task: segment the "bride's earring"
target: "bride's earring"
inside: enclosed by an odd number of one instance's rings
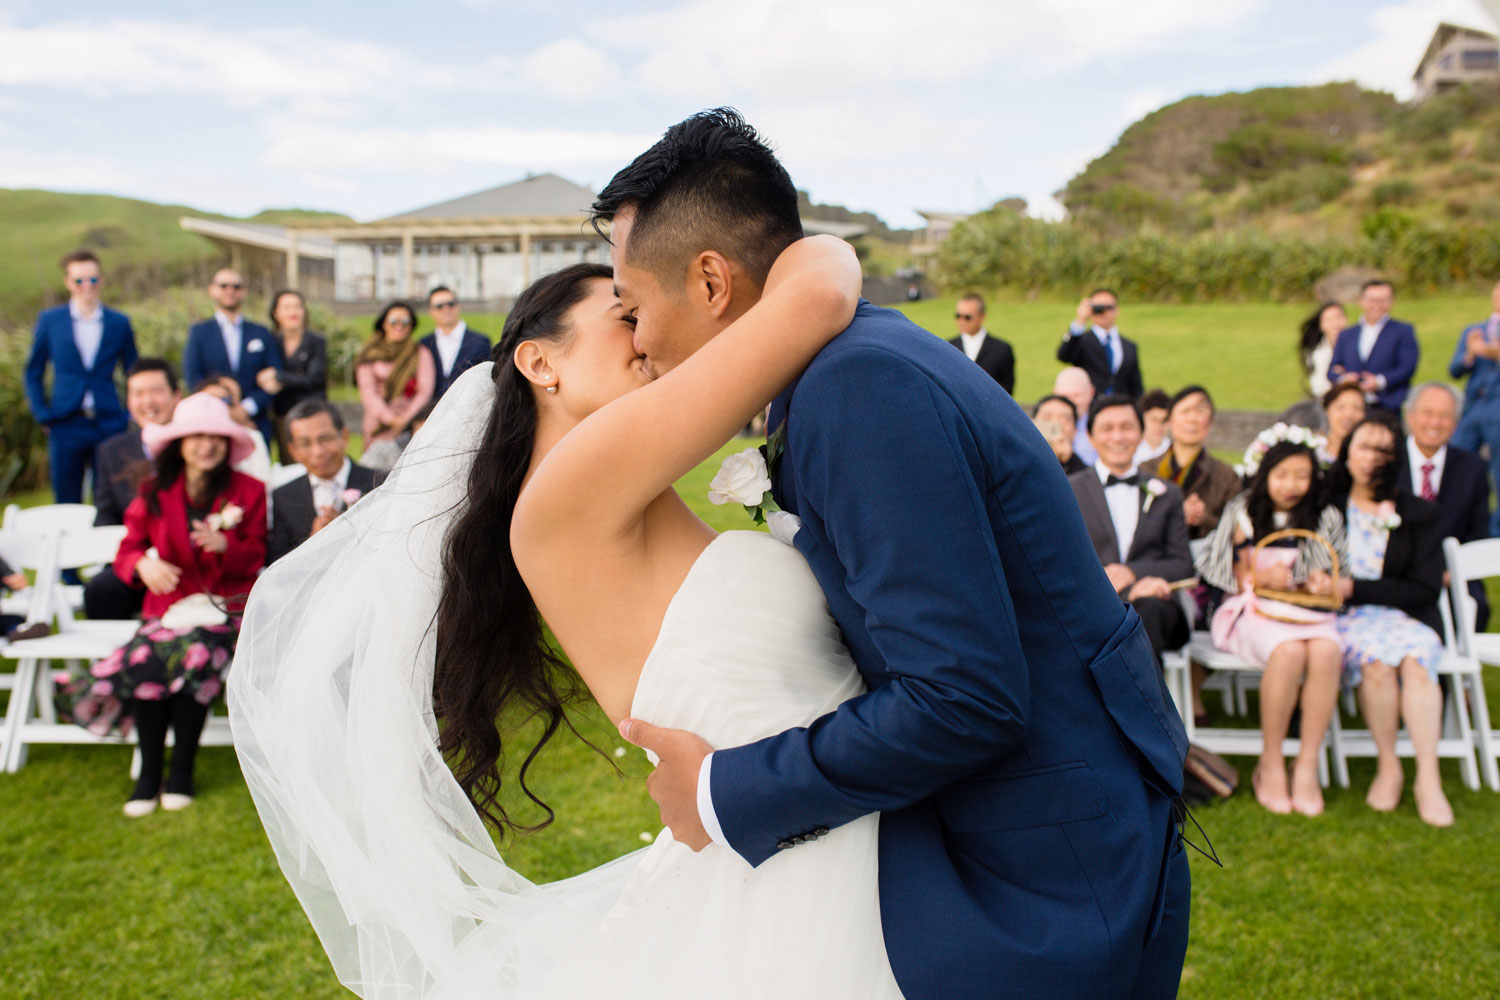
[[[555,384],[546,386],[545,391],[549,394],[556,394],[557,390],[557,386]]]

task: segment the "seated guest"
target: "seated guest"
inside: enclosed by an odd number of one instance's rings
[[[1364,393],[1354,382],[1335,384],[1322,399],[1327,428],[1324,435],[1326,442],[1317,455],[1326,467],[1335,461],[1344,441],[1354,426],[1364,419],[1366,412]]]
[[[1438,604],[1443,568],[1438,507],[1397,488],[1399,428],[1394,417],[1379,410],[1360,423],[1348,437],[1330,477],[1330,500],[1345,511],[1351,577],[1339,581],[1340,592],[1347,603],[1338,620],[1346,685],[1358,690],[1361,707],[1377,749],[1377,771],[1365,800],[1373,810],[1394,811],[1401,798],[1405,775],[1396,753],[1398,716],[1405,724],[1416,758],[1415,800],[1420,818],[1431,826],[1451,826],[1455,817],[1442,789],[1437,750],[1441,725],[1442,695],[1436,671],[1444,653]]]
[[[1252,560],[1255,543],[1283,527],[1315,531],[1339,557],[1340,568],[1348,568],[1343,522],[1339,508],[1323,503],[1323,477],[1315,454],[1323,439],[1302,427],[1279,425],[1252,441],[1243,461],[1251,486],[1227,503],[1220,522],[1195,562],[1202,581],[1232,596],[1215,611],[1211,629],[1214,646],[1263,667],[1260,702],[1262,751],[1251,781],[1259,804],[1272,813],[1318,815],[1325,809],[1317,771],[1321,748],[1336,706],[1342,667],[1342,640],[1333,614],[1309,614],[1305,623],[1292,624],[1259,612],[1263,602],[1253,591],[1256,585],[1283,591],[1297,589],[1327,595],[1334,585],[1328,547],[1305,537],[1267,544]],[[1294,712],[1300,708],[1300,747],[1289,782],[1282,748]]]
[[[106,440],[99,447],[96,456],[95,485],[96,525],[123,525],[125,510],[138,493],[140,484],[151,472],[151,463],[142,446],[142,427],[168,423],[180,397],[176,375],[169,363],[159,358],[140,358],[128,371],[126,381],[126,406],[131,418],[131,427]],[[89,619],[132,619],[139,617],[144,591],[121,582],[107,565],[87,581],[84,590],[85,613]]]
[[[1094,385],[1087,371],[1077,367],[1068,367],[1059,372],[1054,381],[1053,394],[1063,397],[1071,401],[1079,418],[1073,445],[1073,452],[1087,465],[1092,465],[1097,458],[1084,425],[1095,395]]]
[[[277,446],[277,460],[282,464],[292,464],[285,429],[285,415],[304,398],[326,398],[328,361],[327,342],[321,335],[306,329],[306,305],[300,292],[284,288],[273,295],[269,312],[271,326],[283,363],[281,369],[265,368],[256,374],[259,387],[272,395],[272,424]]]
[[[293,455],[308,473],[274,490],[272,501],[272,523],[266,563],[274,562],[324,528],[344,509],[377,484],[374,471],[351,462],[346,453],[350,435],[337,408],[325,399],[305,399],[286,415],[286,428]]]
[[[356,376],[363,412],[362,428],[365,464],[384,472],[393,467],[404,445],[402,438],[414,416],[434,397],[437,373],[433,352],[424,348],[412,335],[416,316],[411,306],[403,302],[393,302],[385,307],[375,321],[373,335],[363,348],[356,362]]]
[[[1191,540],[1205,537],[1216,528],[1225,505],[1241,488],[1241,480],[1233,468],[1213,457],[1205,448],[1216,411],[1211,395],[1201,386],[1194,385],[1183,388],[1168,403],[1169,447],[1159,460],[1142,467],[1142,471],[1154,474],[1177,485],[1184,495],[1184,517]]]
[[[192,392],[217,398],[227,404],[231,419],[247,430],[252,443],[252,452],[242,461],[235,463],[235,470],[266,483],[271,481],[271,465],[269,447],[259,428],[259,423],[243,408],[238,384],[233,378],[226,376],[211,376],[192,388]]]
[[[195,754],[209,707],[222,690],[222,675],[231,660],[245,598],[264,563],[266,530],[265,485],[231,469],[254,448],[249,431],[231,419],[222,402],[203,393],[182,400],[169,424],[145,427],[142,441],[154,457],[155,473],[126,511],[127,534],[113,563],[117,577],[145,587],[142,628],[121,649],[66,680],[59,695],[59,708],[97,734],[138,732],[141,757],[141,773],[124,810],[128,817],[145,816],[158,806],[174,811],[192,804]],[[170,724],[176,738],[171,769],[162,794],[165,735]]]
[[[1190,576],[1193,568],[1183,516],[1182,496],[1177,487],[1153,476],[1138,476],[1133,460],[1142,435],[1141,416],[1133,400],[1122,396],[1105,396],[1095,400],[1088,416],[1088,431],[1099,457],[1093,468],[1077,472],[1069,477],[1093,546],[1114,589],[1138,611],[1159,661],[1164,650],[1180,648],[1189,640],[1189,624],[1181,605],[1173,598],[1171,583]]]
[[[1159,458],[1170,448],[1171,444],[1167,426],[1167,419],[1170,408],[1170,397],[1160,388],[1148,391],[1141,399],[1139,403],[1144,429],[1142,441],[1137,451],[1135,464],[1139,466]]]
[[[1041,399],[1033,408],[1033,420],[1061,462],[1065,474],[1069,475],[1089,467],[1072,451],[1077,429],[1077,412],[1072,401],[1062,396],[1050,395]]]
[[[1477,456],[1450,443],[1462,410],[1457,390],[1447,383],[1433,382],[1419,386],[1407,399],[1407,425],[1410,429],[1404,448],[1397,446],[1398,488],[1439,506],[1438,538],[1455,537],[1461,544],[1489,537],[1489,485],[1485,463]],[[1476,602],[1476,631],[1486,631],[1490,612],[1482,581],[1471,581],[1469,590]]]
[[[15,592],[19,592],[26,589],[30,584],[25,574],[16,571],[0,557],[0,589]],[[0,614],[0,636],[9,636],[12,631],[23,624],[25,619],[21,616]]]

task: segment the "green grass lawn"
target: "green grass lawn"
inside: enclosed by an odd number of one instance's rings
[[[0,870],[8,888],[0,905],[0,994],[9,1000],[86,996],[100,998],[346,997],[277,867],[229,749],[205,749],[199,757],[199,800],[186,812],[126,821],[119,809],[130,788],[126,747],[37,747],[19,775],[0,775]],[[1470,997],[1492,995],[1500,974],[1500,869],[1490,861],[1500,820],[1500,794],[1463,789],[1454,766],[1444,768],[1459,825],[1443,832],[1422,825],[1408,797],[1396,814],[1376,815],[1363,806],[1363,790],[1374,770],[1368,761],[1352,764],[1354,788],[1328,790],[1328,814],[1315,820],[1267,815],[1248,792],[1249,760],[1241,760],[1246,791],[1198,813],[1226,867],[1222,870],[1194,857],[1194,914],[1182,996],[1191,998],[1330,997]],[[535,881],[558,879],[637,848],[659,825],[642,783],[648,766],[633,747],[622,758],[602,757],[570,737],[558,737],[533,769],[533,786],[559,813],[552,827],[505,847],[507,861]],[[685,478],[679,487],[694,508],[720,530],[750,526],[742,509],[709,506],[705,489],[722,456],[753,443],[739,439]],[[603,715],[589,704],[575,714],[580,730],[611,753],[621,743]],[[526,820],[539,816],[520,807],[512,786],[505,800]],[[1490,703],[1500,708],[1500,683],[1490,674]]]
[[[1313,306],[1270,303],[1138,304],[1121,303],[1120,332],[1138,342],[1146,388],[1163,387],[1170,393],[1192,382],[1207,386],[1221,408],[1279,410],[1306,395],[1297,347],[1299,326]],[[1017,359],[1016,398],[1029,403],[1049,392],[1060,365],[1054,353],[1076,310],[1076,301],[990,301],[986,329],[1012,343]],[[1447,367],[1462,328],[1489,315],[1490,303],[1486,295],[1450,295],[1430,298],[1398,298],[1393,315],[1415,324],[1423,351],[1417,381],[1447,379]],[[954,336],[954,297],[941,297],[898,307],[916,323],[946,338]]]

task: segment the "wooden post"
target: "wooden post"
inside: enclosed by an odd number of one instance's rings
[[[286,287],[295,290],[299,288],[299,263],[298,240],[297,233],[293,230],[288,232],[288,244],[286,256]]]
[[[531,279],[531,247],[530,234],[523,231],[520,235],[519,249],[522,256],[523,272],[523,289],[529,286]]]
[[[414,284],[414,240],[412,231],[409,229],[402,232],[401,243],[404,297],[409,298],[415,295]]]

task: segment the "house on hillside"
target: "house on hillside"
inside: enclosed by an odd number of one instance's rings
[[[936,256],[941,246],[956,225],[969,217],[969,213],[963,213],[917,210],[926,224],[913,240],[911,251],[913,258],[919,261]]]
[[[1500,36],[1476,29],[1444,22],[1439,24],[1413,76],[1416,88],[1413,100],[1418,102],[1466,83],[1500,80]]]
[[[397,298],[422,299],[432,286],[447,285],[464,301],[503,310],[535,278],[579,261],[609,262],[609,245],[589,226],[587,210],[596,196],[590,189],[554,174],[545,173],[370,222],[333,224],[312,221],[287,227],[183,218],[180,225],[226,245],[233,261],[255,262],[272,253],[282,268],[273,283],[303,289],[308,295],[357,312],[368,311],[373,304]],[[862,225],[803,219],[805,231],[853,239],[867,230]],[[253,286],[265,283],[256,276],[246,274]]]

